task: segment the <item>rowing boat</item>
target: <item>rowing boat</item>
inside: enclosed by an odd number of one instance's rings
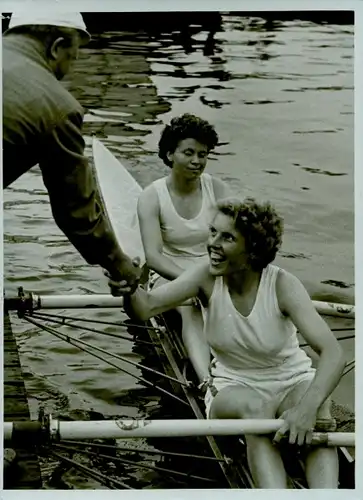
[[[142,366],[112,353],[115,359],[141,367],[144,377],[137,377],[147,387],[156,388],[163,397],[168,398],[168,408],[171,408],[168,421],[125,421],[65,422],[47,420],[47,425],[35,422],[23,429],[46,437],[48,451],[52,452],[49,444],[53,443],[65,451],[69,448],[70,439],[103,439],[129,437],[147,437],[153,446],[176,463],[174,469],[184,469],[173,473],[185,475],[193,486],[192,480],[214,481],[219,487],[250,488],[254,487],[247,464],[245,446],[242,438],[234,437],[247,431],[251,433],[272,432],[276,427],[276,421],[205,421],[203,396],[197,389],[198,382],[181,340],[180,319],[176,311],[171,311],[142,325],[128,325],[129,331],[138,342],[144,342],[145,332],[149,342],[144,349],[153,349],[163,370],[159,372],[146,365]],[[96,176],[106,213],[121,245],[131,257],[139,257],[145,268],[145,261],[136,212],[137,199],[142,189],[127,170],[99,140],[93,138],[93,154]],[[6,309],[15,310],[30,323],[83,350],[119,369],[124,369],[104,357],[107,352],[93,345],[91,351],[83,340],[41,324],[40,321],[53,321],[57,325],[63,325],[95,332],[92,328],[78,325],[80,321],[91,320],[42,313],[38,311],[56,309],[122,308],[123,298],[107,295],[56,295],[44,296],[20,293],[20,297],[6,300]],[[354,446],[354,433],[349,432],[339,433],[325,433],[315,436],[316,442],[339,446],[341,474],[340,487],[354,488],[354,461],[349,446]],[[355,313],[354,306],[321,302],[313,302],[320,313],[339,317],[354,318]],[[292,461],[287,447],[284,452],[291,485],[295,488],[305,487],[303,471],[299,460]],[[19,439],[21,425],[6,423],[4,429],[6,436],[11,438],[14,430]],[[129,488],[122,480],[108,476],[102,480],[112,482],[114,488]],[[85,474],[92,474],[91,470],[63,456],[62,460],[72,466],[79,466]],[[199,455],[184,452],[196,446]],[[346,411],[338,408],[342,415],[341,424],[346,418]],[[209,460],[207,470],[202,468],[205,463],[202,455]],[[95,478],[102,479],[102,475],[94,473]],[[121,338],[120,334],[108,334]],[[165,382],[159,382],[161,374]],[[340,430],[351,431],[350,427]]]
[[[143,265],[145,260],[136,213],[137,201],[141,188],[136,181],[126,169],[101,142],[93,138],[93,155],[97,178],[106,211],[121,245],[131,257],[139,257]],[[157,318],[152,318],[149,323],[148,334],[163,365],[165,372],[171,377],[178,380],[179,384],[173,383],[173,389],[189,406],[196,419],[205,419],[201,395],[196,390],[197,379],[189,362],[185,349],[181,340],[180,320],[176,311],[171,311]],[[228,485],[232,488],[253,488],[253,482],[246,461],[246,450],[242,439],[234,439],[233,445],[228,441],[228,452],[239,459],[231,461],[231,457],[226,457],[226,448],[212,436],[207,436],[207,442],[218,462]],[[314,302],[316,309],[322,314],[353,318],[355,313],[354,306],[339,305],[320,302]],[[340,448],[341,475],[347,477],[347,464],[353,470],[353,460],[346,448]],[[291,476],[291,487],[301,487],[301,481]],[[121,200],[120,187],[127,198]],[[346,482],[342,479],[341,484],[348,488]],[[120,181],[115,182],[116,176]]]

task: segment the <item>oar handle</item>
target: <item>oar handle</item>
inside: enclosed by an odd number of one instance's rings
[[[72,295],[43,295],[39,296],[35,294],[22,292],[22,295],[18,297],[4,298],[4,306],[6,311],[14,310],[57,309],[72,309],[95,308],[123,308],[123,297],[114,297],[108,294]],[[319,314],[340,317],[351,318],[355,318],[355,306],[329,302],[313,301],[314,305]],[[187,301],[184,305],[186,306],[191,304],[191,301]]]
[[[341,317],[350,318],[355,318],[355,306],[329,302],[313,301],[313,303],[317,311],[322,315]]]
[[[251,434],[264,435],[273,433],[280,429],[284,420],[278,419],[212,419],[204,420],[200,419],[166,420],[115,420],[93,421],[80,421],[66,422],[52,419],[48,416],[47,425],[42,422],[7,422],[3,423],[4,439],[24,443],[36,443],[41,444],[62,439],[73,440],[106,439],[150,438],[159,437],[206,436],[221,436]],[[355,446],[355,433],[337,433],[333,432],[323,433],[313,433],[313,444],[328,446]]]

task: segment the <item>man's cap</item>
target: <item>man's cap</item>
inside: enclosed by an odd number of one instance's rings
[[[83,38],[86,38],[88,42],[91,37],[86,28],[82,15],[78,12],[66,13],[61,12],[59,13],[39,13],[41,14],[28,12],[26,13],[16,13],[12,14],[7,31],[4,33],[9,33],[15,28],[22,26],[37,25],[48,25],[58,27],[63,27],[78,30]]]

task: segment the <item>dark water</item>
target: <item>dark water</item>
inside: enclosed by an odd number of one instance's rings
[[[350,303],[354,300],[353,107],[353,26],[320,25],[307,21],[266,22],[237,16],[223,16],[221,29],[212,40],[207,31],[195,29],[192,38],[181,38],[178,32],[153,33],[110,32],[95,36],[90,45],[81,52],[80,58],[65,84],[87,110],[84,131],[88,145],[91,134],[96,134],[124,164],[143,187],[167,172],[157,155],[157,144],[163,125],[176,115],[191,111],[215,124],[221,144],[211,156],[207,170],[224,179],[237,194],[272,200],[285,217],[285,239],[277,264],[293,272],[303,280],[314,297]],[[102,272],[85,264],[54,223],[39,171],[36,167],[4,192],[4,286],[8,294],[15,293],[18,285],[40,294],[103,293],[108,291]],[[132,377],[97,360],[47,333],[14,318],[14,328],[17,333],[34,417],[41,403],[50,411],[67,413],[74,409],[95,410],[105,415],[146,416],[156,403]],[[139,359],[131,341],[113,339],[89,332],[82,334],[82,339],[135,361]],[[354,407],[354,377],[351,371],[334,395],[339,402]],[[124,319],[118,311],[104,311],[87,315],[113,321]],[[344,344],[348,359],[354,358],[354,342],[348,339]],[[352,324],[345,320],[329,319],[334,328]]]

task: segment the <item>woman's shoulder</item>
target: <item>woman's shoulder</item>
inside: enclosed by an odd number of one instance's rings
[[[164,176],[153,181],[146,187],[145,187],[143,191],[155,190],[159,188],[159,186],[165,185],[167,177],[168,176]]]
[[[306,289],[301,281],[298,277],[286,270],[278,267],[274,266],[276,273],[276,294],[279,305],[281,310],[285,310],[287,305],[300,299],[304,299],[305,297],[309,297],[308,293]]]
[[[194,272],[194,277],[198,282],[200,287],[201,297],[208,302],[212,294],[216,278],[210,272],[209,261],[201,263],[195,267]]]
[[[283,291],[288,287],[290,288],[294,282],[298,281],[298,278],[288,271],[270,263],[267,267],[268,272],[275,275],[276,279],[276,293]]]
[[[159,197],[158,192],[160,181],[163,179],[158,179],[154,181],[146,187],[141,192],[138,199],[138,205],[139,209],[149,211],[153,211],[154,208],[159,208]]]
[[[204,174],[209,177],[208,180],[213,188],[215,199],[218,200],[225,198],[226,198],[230,195],[230,191],[226,183],[221,179],[213,175],[209,174]]]
[[[269,264],[267,269],[269,269],[276,274],[276,277],[277,283],[282,285],[283,286],[287,284],[288,285],[292,286],[297,283],[298,283],[302,284],[298,277],[285,269],[282,268],[273,264]]]
[[[140,198],[151,197],[156,195],[159,191],[161,187],[165,185],[167,177],[163,177],[153,181],[147,186],[146,186],[140,194]]]

